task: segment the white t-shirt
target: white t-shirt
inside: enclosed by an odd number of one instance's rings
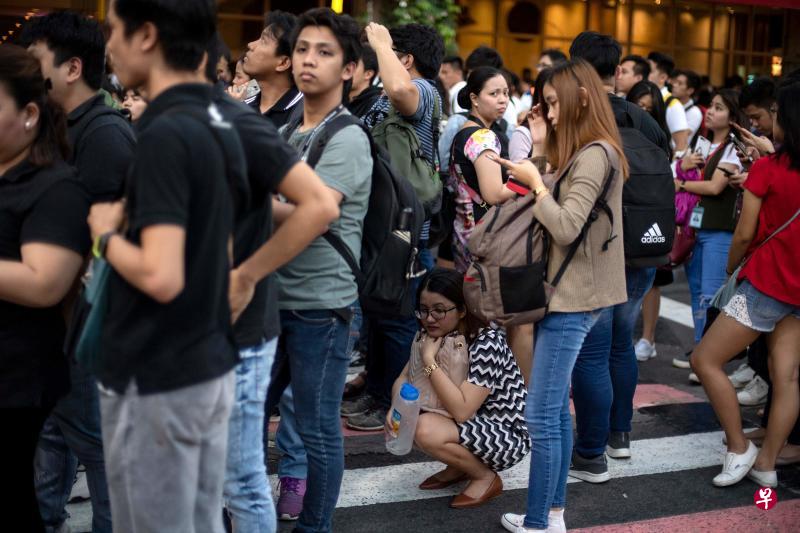
[[[691,140],[702,125],[703,117],[700,108],[691,100],[684,105],[688,127],[689,126],[690,131],[689,136],[689,142]]]
[[[674,99],[667,108],[666,113],[666,120],[670,133],[673,134],[690,129],[687,120],[685,109],[679,100]],[[661,90],[665,103],[671,95],[665,86]]]
[[[723,163],[733,165],[737,169],[737,173],[741,173],[743,169],[741,162],[737,156],[735,148],[733,144],[729,144],[725,149],[722,157],[719,162],[719,165]],[[719,146],[719,143],[711,144],[709,159],[713,155]]]

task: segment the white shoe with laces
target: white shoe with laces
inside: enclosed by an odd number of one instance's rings
[[[742,454],[738,454],[731,452],[726,453],[723,466],[722,472],[713,478],[712,483],[718,487],[724,487],[736,484],[744,478],[752,468],[758,454],[758,448],[750,441],[748,441],[748,449]]]
[[[740,405],[745,406],[756,406],[765,403],[768,394],[769,388],[768,384],[759,376],[755,376],[742,391],[737,392],[737,398]]]
[[[548,529],[543,529],[525,528],[524,523],[525,514],[506,513],[501,516],[501,525],[508,531],[512,533],[546,532],[549,533],[566,533],[567,530],[564,519],[564,511],[553,511],[551,510],[548,515]]]
[[[634,348],[637,360],[641,363],[657,356],[656,348],[654,343],[650,343],[647,339],[641,338],[636,344]]]
[[[755,376],[755,371],[748,366],[747,362],[744,362],[730,375],[728,377],[734,387],[738,389],[746,386]]]

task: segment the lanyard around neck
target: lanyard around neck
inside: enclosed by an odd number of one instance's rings
[[[300,152],[304,160],[307,154],[307,152],[316,134],[323,129],[326,124],[343,110],[344,106],[341,104],[334,109],[316,126],[311,130],[306,139]],[[302,125],[302,121],[298,128]]]

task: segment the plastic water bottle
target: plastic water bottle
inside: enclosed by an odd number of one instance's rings
[[[419,403],[419,392],[412,384],[404,383],[391,408],[391,420],[390,427],[386,433],[386,447],[388,451],[396,455],[405,455],[411,451],[420,410]]]

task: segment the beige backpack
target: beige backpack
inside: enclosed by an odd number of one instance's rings
[[[445,337],[436,356],[436,362],[440,368],[458,388],[466,380],[469,364],[469,346],[464,336],[456,332]],[[427,412],[434,412],[452,418],[434,390],[430,379],[424,371],[424,365],[420,351],[420,346],[424,333],[420,332],[416,336],[412,346],[409,362],[408,381],[418,389],[421,409]]]
[[[468,310],[484,322],[504,326],[532,323],[544,318],[549,300],[575,254],[589,227],[602,211],[610,215],[605,205],[605,198],[616,170],[612,167],[606,177],[603,188],[578,238],[572,243],[563,263],[551,282],[547,282],[548,236],[545,227],[533,216],[534,194],[518,196],[501,204],[492,206],[476,225],[470,237],[468,246],[473,260],[464,277],[464,296]],[[556,176],[554,198],[558,197],[558,181],[565,176],[580,151],[573,157]],[[601,145],[609,154],[612,148],[603,142],[594,142],[584,147],[581,151],[595,144]]]

